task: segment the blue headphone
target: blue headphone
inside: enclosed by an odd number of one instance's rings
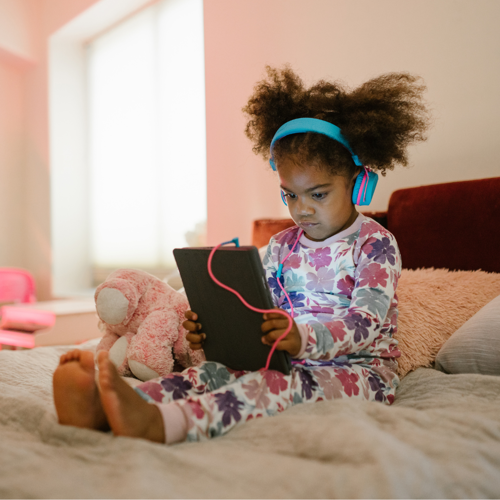
[[[348,142],[342,134],[340,128],[329,122],[313,118],[298,118],[290,121],[281,126],[273,137],[270,147],[271,157],[269,161],[273,170],[276,171],[276,167],[273,155],[273,147],[276,141],[288,135],[311,132],[323,134],[340,143],[349,151],[356,166],[361,166],[364,168],[357,177],[355,183],[352,196],[353,203],[357,205],[370,205],[378,180],[378,175],[370,170],[362,164],[357,155],[354,154]],[[283,202],[287,205],[284,193],[281,190],[281,195]]]

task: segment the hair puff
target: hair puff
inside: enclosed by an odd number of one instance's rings
[[[397,164],[408,166],[408,146],[413,143],[426,140],[426,131],[430,124],[430,117],[422,97],[426,87],[421,78],[407,73],[387,73],[372,79],[352,90],[340,82],[319,81],[308,89],[299,77],[289,66],[279,69],[266,66],[267,77],[256,84],[254,91],[243,111],[248,117],[245,133],[254,144],[253,151],[269,160],[271,140],[276,132],[284,123],[297,118],[318,118],[337,125],[355,153],[364,164],[385,175],[386,170],[392,170]],[[349,152],[339,143],[322,134],[306,133],[287,136],[276,142],[272,150],[279,167],[279,159],[292,154],[295,161],[329,169],[333,173],[351,175],[356,169]]]

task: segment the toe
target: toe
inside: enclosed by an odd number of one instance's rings
[[[60,356],[60,365],[64,364],[72,360],[74,351],[70,351],[66,353]]]
[[[83,368],[89,371],[93,371],[95,366],[94,358],[94,354],[90,351],[81,351],[80,354],[80,363],[82,367]]]
[[[102,363],[104,366],[105,361],[109,359],[109,355],[108,351],[100,350],[97,354],[97,359],[99,366],[100,369]]]
[[[98,358],[99,378],[99,384],[101,389],[108,390],[114,390],[115,374],[119,377],[114,366],[110,360],[106,351],[105,355],[99,354]]]

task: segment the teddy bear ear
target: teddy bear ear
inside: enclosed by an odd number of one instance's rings
[[[127,318],[129,307],[129,302],[123,293],[115,288],[105,287],[99,293],[96,300],[96,308],[99,318],[105,323],[109,325],[117,325],[123,322]]]
[[[118,278],[115,278],[104,281],[96,290],[95,297],[97,311],[100,318],[106,323],[110,325],[116,325],[121,323],[125,325],[129,322],[138,305],[139,299],[139,294],[136,288],[133,284],[126,280]]]

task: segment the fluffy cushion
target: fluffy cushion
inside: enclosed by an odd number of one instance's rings
[[[447,373],[475,373],[489,375],[500,375],[500,295],[485,306],[461,327],[448,339],[439,352],[436,359],[436,368]]]
[[[398,330],[394,337],[398,339],[402,355],[398,360],[400,377],[421,366],[431,366],[444,343],[468,320],[500,293],[500,273],[489,273],[481,271],[455,271],[428,268],[430,269],[403,270],[397,289],[399,305]]]

